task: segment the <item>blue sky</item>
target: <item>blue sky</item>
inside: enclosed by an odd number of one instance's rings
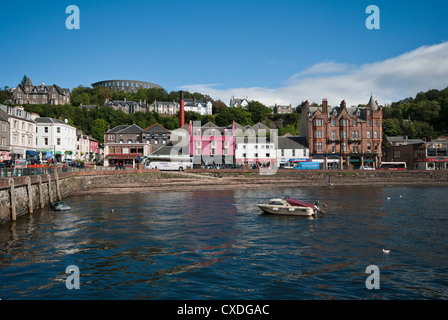
[[[440,89],[448,87],[448,64],[442,60],[448,56],[448,1],[386,1],[382,0],[318,1],[281,0],[199,1],[124,1],[120,0],[98,1],[0,1],[0,57],[3,64],[0,75],[0,86],[15,87],[26,73],[34,83],[57,84],[71,89],[79,85],[89,86],[96,81],[112,79],[129,79],[153,82],[163,86],[167,91],[183,89],[206,93],[227,103],[232,95],[260,101],[270,106],[275,103],[296,105],[305,100],[320,102],[321,98],[327,98],[332,106],[344,99],[350,104],[367,103],[371,91],[381,104],[414,95],[418,92],[433,88]],[[80,12],[80,30],[68,30],[64,24],[68,16],[65,12],[67,5],[78,5]],[[374,4],[380,9],[380,30],[368,30],[365,25],[367,6]]]

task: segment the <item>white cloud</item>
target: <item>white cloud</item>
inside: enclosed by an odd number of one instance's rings
[[[305,100],[320,103],[323,98],[327,98],[330,105],[338,105],[342,100],[346,100],[347,105],[356,105],[362,103],[367,103],[372,91],[377,101],[382,105],[408,97],[413,97],[419,92],[431,89],[442,89],[448,87],[448,41],[440,44],[420,47],[414,50],[383,61],[365,64],[357,67],[351,65],[333,62],[324,62],[318,63],[300,72],[293,74],[286,82],[285,86],[274,88],[252,87],[242,88],[220,89],[215,85],[184,85],[178,89],[200,92],[206,94],[216,100],[220,99],[228,105],[231,95],[239,98],[247,97],[251,100],[257,100],[268,106],[276,104],[291,104],[295,107]]]

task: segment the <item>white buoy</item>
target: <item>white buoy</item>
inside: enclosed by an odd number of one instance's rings
[[[382,252],[385,254],[389,254],[390,252],[390,250],[382,249]]]

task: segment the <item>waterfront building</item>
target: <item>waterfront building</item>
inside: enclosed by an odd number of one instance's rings
[[[235,128],[235,123],[229,126],[224,127],[220,127],[210,122],[202,126],[198,126],[199,123],[190,121],[188,125],[189,141],[189,153],[193,158],[193,164],[200,164],[210,165],[215,164],[234,164],[235,137],[236,135]]]
[[[111,129],[108,126],[108,130],[104,135],[104,166],[114,166],[135,168],[142,158],[143,157],[149,155],[150,148],[148,143],[142,142],[142,135],[143,129],[134,123],[133,125],[119,125]]]
[[[153,152],[162,146],[166,146],[170,141],[171,135],[171,131],[165,128],[157,123],[143,130],[142,131],[142,142],[149,144],[149,152],[151,153]]]
[[[320,168],[326,169],[351,168],[355,169],[364,166],[378,167],[382,154],[381,150],[382,132],[382,108],[371,95],[369,102],[365,105],[347,107],[344,99],[339,106],[332,107],[328,105],[327,99],[323,99],[322,106],[310,106],[307,100],[301,105],[300,136],[306,137],[309,147],[311,155],[313,161],[320,163]]]
[[[399,141],[401,138],[402,142],[385,148],[384,151],[382,161],[385,162],[406,162],[407,169],[426,170],[448,170],[448,140],[444,139],[438,139],[431,141],[425,141],[418,139],[405,139],[399,137],[388,137],[387,141]]]
[[[77,138],[76,133],[76,128],[67,124],[67,121],[63,121],[49,117],[39,117],[35,119],[36,127],[36,150],[40,155],[40,159],[53,159],[59,162],[67,160],[72,160],[76,150],[76,142]]]
[[[0,109],[0,162],[4,160],[9,160],[10,158],[10,129],[9,120],[8,122],[9,116],[4,111]]]
[[[26,151],[36,151],[36,123],[33,119],[33,115],[29,112],[25,111],[22,106],[11,107],[11,106],[0,105],[0,108],[8,118],[9,126],[9,158],[13,160],[26,158]],[[8,157],[7,151],[5,151],[4,156]]]
[[[89,140],[89,161],[96,161],[100,160],[100,152],[99,141],[91,136],[91,135],[88,136]]]
[[[261,137],[254,136],[250,137],[245,136],[245,137],[236,137],[235,160],[235,164],[242,165],[247,164],[251,166],[258,166],[263,165],[267,167],[273,168],[277,166],[277,160],[276,147],[275,143],[265,136]]]
[[[48,104],[57,105],[70,104],[70,90],[66,88],[62,88],[54,84],[50,86],[46,86],[43,82],[40,86],[33,85],[31,80],[28,76],[24,84],[19,84],[13,91],[11,100],[9,102],[19,105],[26,104]]]
[[[77,130],[76,135],[77,137],[76,142],[76,146],[75,159],[83,161],[92,161],[99,160],[99,145],[98,140],[94,139],[91,135],[87,135],[82,132],[82,130]]]
[[[306,138],[302,137],[290,136],[282,136],[278,137],[276,149],[277,164],[280,168],[293,166],[300,162],[306,162],[310,161],[310,157],[309,150]]]

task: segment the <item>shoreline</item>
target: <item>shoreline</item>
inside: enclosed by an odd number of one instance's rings
[[[213,176],[216,173],[164,172],[164,177],[150,179],[146,182],[130,183],[122,183],[112,186],[96,186],[80,191],[73,192],[72,196],[128,193],[139,194],[143,193],[162,192],[222,190],[244,190],[255,189],[313,187],[325,187],[332,188],[354,186],[369,186],[376,187],[399,186],[433,186],[448,187],[448,175],[435,176],[431,174],[422,173],[425,177],[416,177],[410,174],[383,172],[379,174],[374,173],[332,172],[323,172],[291,174],[287,175],[283,174],[268,176],[264,176],[252,173],[248,176],[241,173],[234,173],[220,177]],[[332,186],[327,182],[330,178]]]

